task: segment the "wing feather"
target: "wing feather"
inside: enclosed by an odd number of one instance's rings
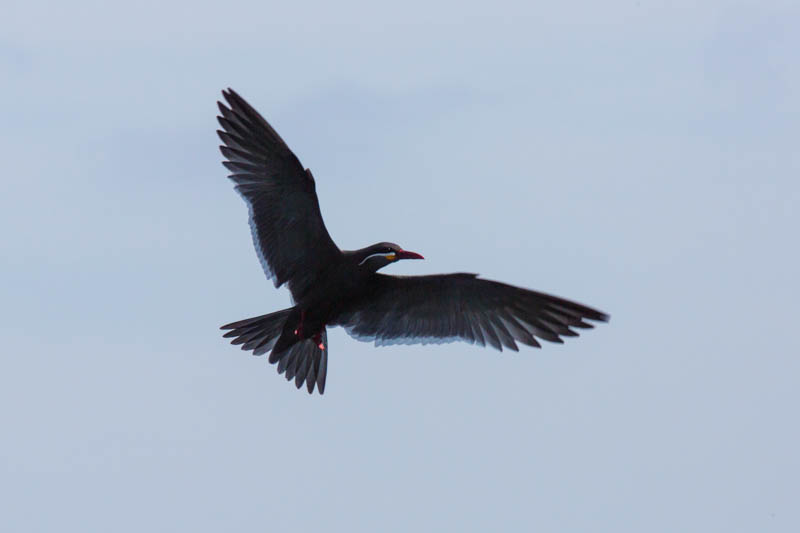
[[[287,283],[295,301],[301,300],[325,266],[339,259],[341,252],[330,237],[322,219],[313,176],[305,169],[283,140],[264,118],[232,89],[223,92],[226,103],[218,103],[221,115],[217,117],[221,128],[218,134],[223,143],[220,149],[226,160],[222,163],[231,173],[229,178],[236,184],[235,188],[248,205],[251,231],[255,249],[266,275],[278,286]]]
[[[448,342],[459,340],[490,346],[501,351],[505,348],[518,351],[517,341],[536,348],[541,346],[537,338],[556,343],[563,343],[562,337],[579,336],[572,328],[593,327],[584,320],[608,321],[608,315],[592,308],[551,295],[479,278],[474,274],[458,274],[404,277],[375,274],[370,283],[369,298],[356,302],[342,313],[337,321],[351,335],[359,340],[373,341],[377,344]]]

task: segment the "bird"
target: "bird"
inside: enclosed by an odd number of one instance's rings
[[[230,88],[222,91],[224,102],[218,100],[220,149],[234,187],[247,204],[253,244],[265,275],[278,287],[286,285],[291,293],[292,307],[220,326],[231,343],[260,356],[269,352],[268,361],[299,389],[305,384],[309,394],[325,392],[328,362],[327,328],[339,326],[357,340],[381,345],[463,341],[500,350],[519,350],[517,343],[540,349],[540,340],[563,344],[563,337],[577,337],[576,329],[593,328],[591,321],[608,322],[609,314],[563,298],[482,278],[472,272],[416,276],[387,275],[377,271],[402,260],[422,260],[423,256],[391,242],[382,242],[357,250],[340,250],[328,233],[322,217],[312,172],[304,167],[275,129],[240,95]]]

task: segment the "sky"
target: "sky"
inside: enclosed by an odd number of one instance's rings
[[[435,531],[792,532],[800,530],[800,342],[795,331],[798,307],[800,168],[800,10],[796,2],[405,2],[389,5],[373,2],[12,2],[0,22],[0,335],[0,525],[4,531]],[[427,258],[386,269],[399,275],[464,271],[573,299],[610,313],[611,321],[564,344],[504,353],[465,344],[375,347],[331,329],[328,384],[324,397],[296,390],[266,362],[222,340],[219,325],[287,307],[289,294],[266,280],[251,244],[245,205],[232,189],[217,148],[215,103],[224,87],[233,87],[267,117],[314,175],[325,224],[341,249],[354,249],[388,239]]]

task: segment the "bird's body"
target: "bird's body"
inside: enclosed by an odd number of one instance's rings
[[[230,108],[220,102],[221,150],[236,187],[249,206],[251,227],[255,248],[267,276],[278,286],[288,284],[295,305],[287,309],[222,326],[233,341],[256,355],[270,352],[269,362],[278,364],[278,370],[299,387],[306,383],[309,392],[324,392],[327,369],[327,326],[342,326],[355,338],[382,344],[463,341],[517,350],[517,342],[539,347],[536,337],[553,342],[562,342],[561,336],[578,336],[571,328],[592,328],[584,319],[606,321],[607,314],[561,298],[484,279],[468,273],[425,276],[389,276],[376,271],[400,259],[423,259],[418,253],[406,251],[394,243],[382,242],[356,251],[341,251],[329,236],[322,220],[313,176],[299,161],[273,128],[233,90],[222,92]]]
[[[335,323],[342,308],[346,306],[348,302],[357,301],[365,297],[368,274],[357,268],[358,263],[354,259],[353,254],[344,252],[335,260],[328,264],[310,286],[308,293],[300,300],[295,302],[295,313],[287,322],[293,334],[293,339],[286,339],[287,343],[315,337],[328,324]]]

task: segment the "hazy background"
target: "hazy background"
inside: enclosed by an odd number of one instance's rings
[[[800,164],[800,10],[796,2],[453,2],[342,2],[5,2],[0,27],[0,335],[0,528],[4,531],[699,531],[800,531],[800,343],[796,334],[798,307]],[[463,344],[377,348],[331,331],[328,388],[323,397],[296,390],[265,361],[226,344],[218,325],[285,307],[289,296],[266,281],[251,245],[245,205],[233,191],[217,149],[215,100],[230,85],[267,116],[313,174],[329,231],[343,249],[390,239],[428,259],[390,267],[397,274],[467,271],[575,299],[611,313],[612,321],[565,345],[500,353]]]

